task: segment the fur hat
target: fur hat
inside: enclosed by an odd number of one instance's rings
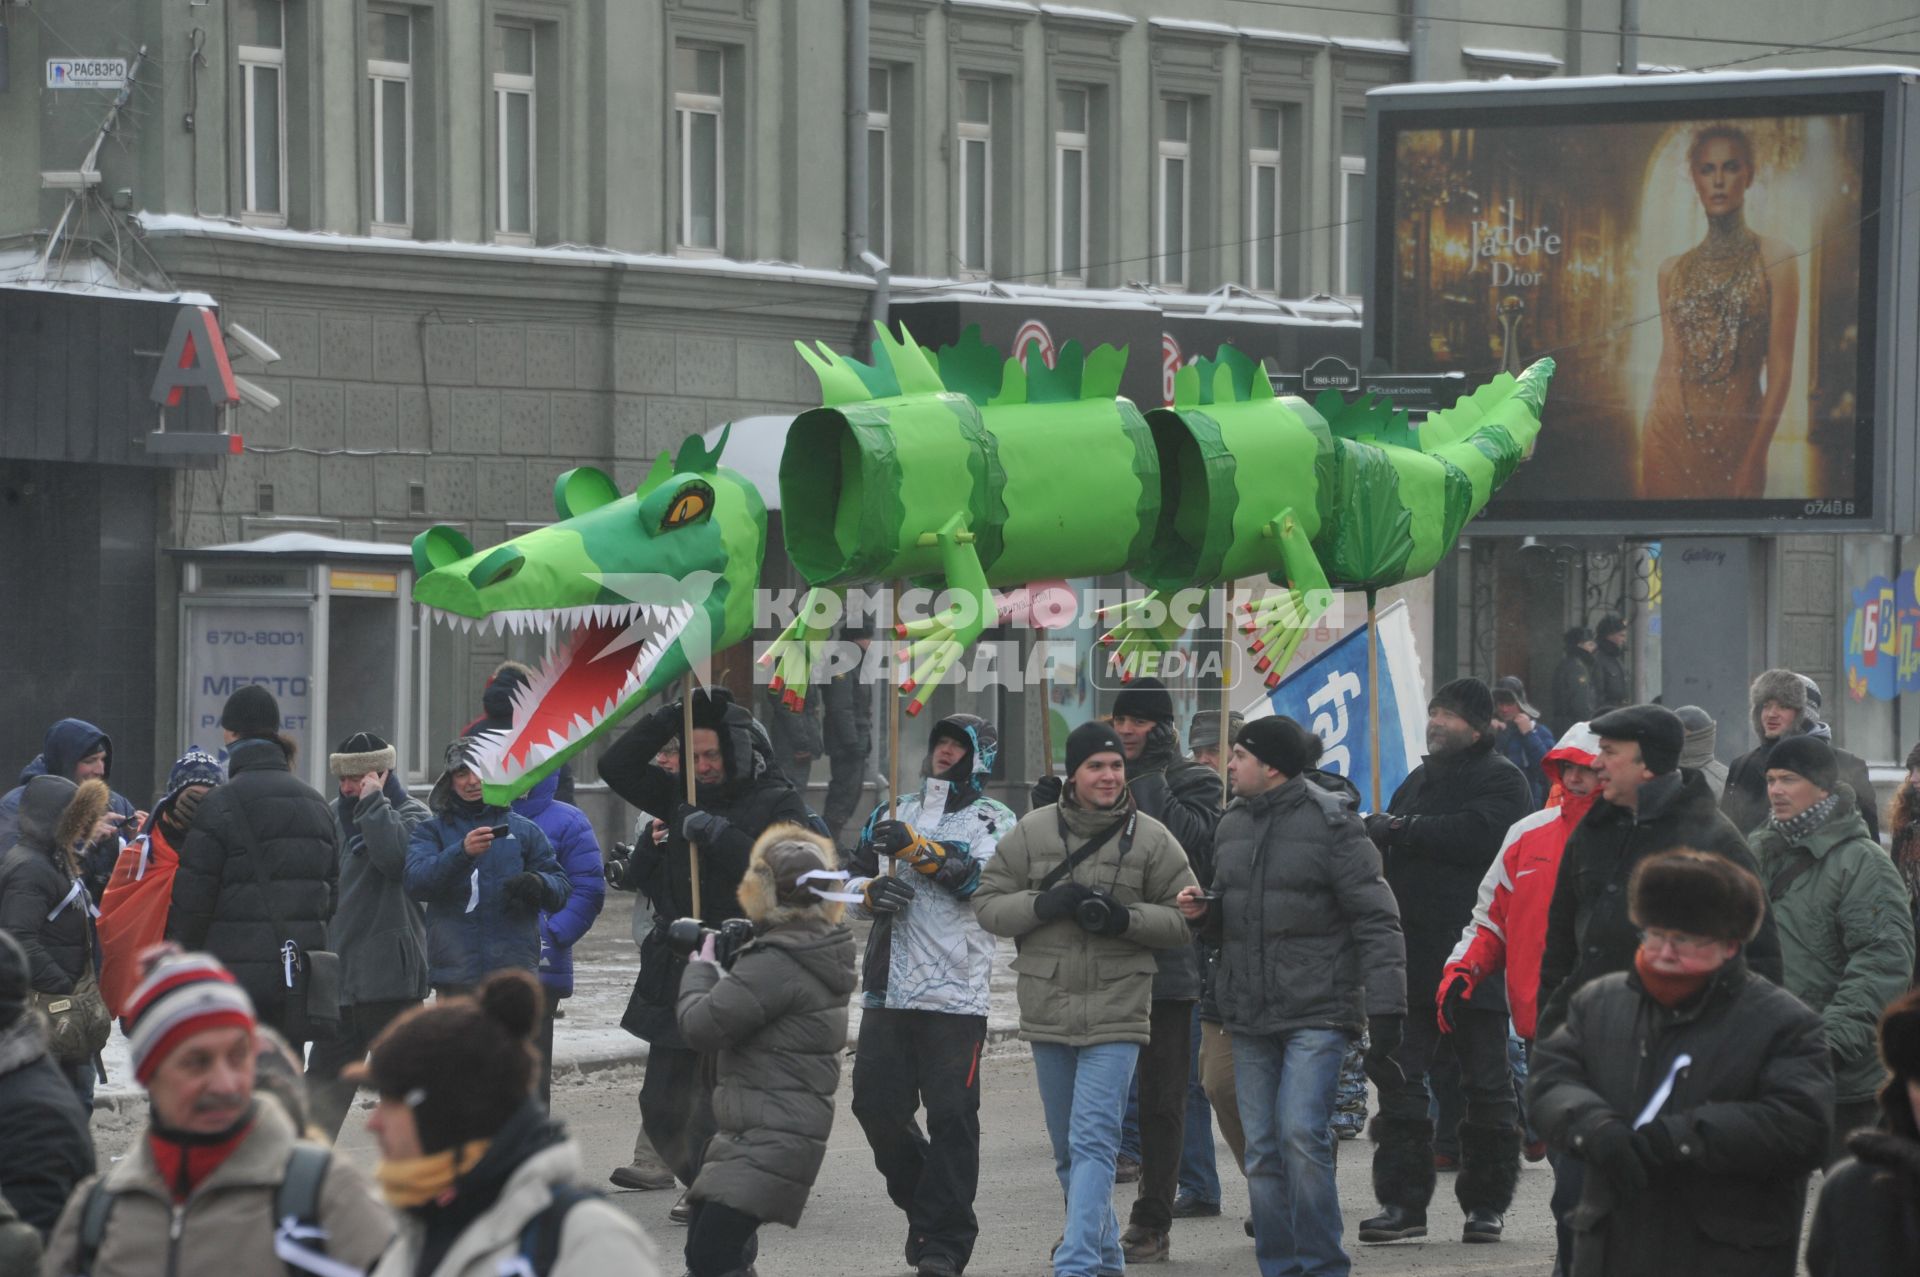
[[[1483,734],[1490,732],[1493,715],[1493,697],[1486,684],[1477,678],[1468,677],[1454,680],[1440,687],[1429,702],[1429,711],[1438,708],[1455,714],[1475,730]]]
[[[1639,745],[1644,766],[1656,776],[1672,772],[1678,767],[1685,740],[1685,728],[1677,715],[1666,707],[1651,704],[1629,706],[1600,715],[1590,723],[1591,730],[1600,738],[1634,742]]]
[[[80,784],[57,821],[54,833],[54,844],[71,852],[86,842],[93,827],[109,810],[111,792],[104,780],[95,777]]]
[[[815,889],[834,890],[836,885],[817,879],[801,882],[803,876],[820,870],[829,873],[839,869],[839,858],[831,841],[806,827],[783,823],[766,829],[753,844],[747,869],[735,894],[745,916],[761,927],[769,927],[807,917],[816,917],[834,925],[844,916],[845,906],[841,902],[822,899]]]
[[[1564,643],[1569,649],[1577,648],[1582,644],[1596,640],[1592,630],[1584,626],[1573,626],[1566,630],[1563,636]]]
[[[1684,848],[1648,856],[1634,869],[1629,882],[1629,914],[1636,926],[1660,928],[1746,944],[1758,933],[1767,911],[1759,880],[1749,871],[1721,855]]]
[[[348,736],[328,758],[328,772],[335,777],[358,776],[374,772],[391,771],[397,760],[396,750],[387,742],[374,733],[363,731]]]
[[[1625,632],[1627,627],[1624,621],[1617,615],[1609,614],[1601,619],[1595,628],[1595,638],[1600,639],[1606,639],[1612,635]]]
[[[1163,681],[1155,677],[1143,677],[1131,683],[1120,691],[1114,700],[1111,712],[1112,717],[1126,716],[1146,721],[1172,723],[1175,718],[1172,696]]]
[[[1317,762],[1322,752],[1322,741],[1288,716],[1268,715],[1246,723],[1233,742],[1270,768],[1290,778],[1299,776]]]
[[[1830,742],[1811,735],[1795,735],[1782,738],[1765,755],[1765,772],[1785,771],[1797,774],[1827,793],[1832,793],[1839,783],[1838,762]]]
[[[413,1110],[423,1152],[435,1153],[492,1137],[528,1099],[538,1075],[538,1054],[531,1038],[543,1015],[544,995],[533,974],[513,968],[493,973],[474,994],[443,998],[406,1012],[376,1038],[366,1063],[345,1069],[342,1076],[375,1089],[381,1096],[402,1099]]]
[[[220,714],[219,725],[239,737],[274,737],[281,731],[282,718],[278,702],[266,688],[255,684],[247,684],[235,690],[226,701]]]
[[[1187,740],[1190,749],[1218,748],[1220,741],[1220,715],[1217,709],[1198,711],[1191,720]],[[1239,711],[1230,711],[1227,716],[1227,740],[1236,741],[1247,721]]]
[[[1774,668],[1765,671],[1756,677],[1750,686],[1750,705],[1752,722],[1757,735],[1765,739],[1765,733],[1761,725],[1761,709],[1769,700],[1784,708],[1798,713],[1803,724],[1811,717],[1817,717],[1809,713],[1813,706],[1809,689],[1809,681],[1790,669]],[[1789,730],[1789,734],[1798,731],[1797,727]]]

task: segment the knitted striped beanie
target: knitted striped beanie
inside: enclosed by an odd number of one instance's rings
[[[208,1029],[224,1027],[255,1028],[254,1009],[247,994],[218,960],[207,954],[174,952],[162,955],[151,966],[130,999],[123,1021],[123,1030],[129,1038],[136,1079],[145,1086],[168,1054],[185,1039]]]

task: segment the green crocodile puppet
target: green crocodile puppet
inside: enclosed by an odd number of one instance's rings
[[[1117,393],[1127,353],[1105,345],[1087,355],[1069,341],[1049,369],[1037,358],[1003,360],[972,331],[935,353],[881,331],[873,364],[800,347],[821,382],[824,406],[797,417],[781,460],[780,487],[788,553],[816,595],[901,578],[946,592],[945,608],[901,623],[903,688],[914,714],[995,614],[990,591],[1042,579],[1129,572],[1152,592],[1108,612],[1115,626],[1103,637],[1124,674],[1146,652],[1174,641],[1193,619],[1175,605],[1174,592],[1264,575],[1278,588],[1242,605],[1245,629],[1272,686],[1336,589],[1374,590],[1427,574],[1532,449],[1553,364],[1544,358],[1516,377],[1504,373],[1413,429],[1402,412],[1328,392],[1315,403],[1276,397],[1259,363],[1228,347],[1177,372],[1175,404],[1143,413]],[[791,703],[803,696],[836,601],[812,597],[763,658]]]
[[[766,508],[751,480],[718,464],[728,431],[710,451],[698,436],[684,441],[676,458],[662,454],[634,493],[622,496],[605,472],[585,467],[567,471],[554,482],[557,522],[478,553],[458,530],[436,525],[414,540],[415,595],[429,619],[467,629],[556,634],[557,640],[531,682],[516,695],[511,730],[490,734],[476,763],[489,802],[504,803],[524,792],[637,706],[690,672],[704,677],[709,656],[748,637],[767,538]]]

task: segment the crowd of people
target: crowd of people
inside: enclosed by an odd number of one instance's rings
[[[264,688],[241,688],[222,710],[223,754],[188,751],[149,811],[113,792],[107,734],[66,718],[0,805],[9,849],[0,861],[0,1277],[239,1269],[429,1277],[667,1272],[639,1225],[586,1186],[580,1151],[549,1113],[555,1021],[572,989],[572,953],[612,889],[639,893],[639,969],[621,1024],[649,1044],[633,1160],[610,1177],[620,1188],[672,1191],[690,1277],[752,1274],[766,1224],[798,1227],[825,1160],[857,996],[850,1102],[916,1277],[960,1277],[978,1241],[983,1059],[997,943],[1013,941],[1017,1000],[1063,1203],[1054,1277],[1102,1277],[1174,1257],[1177,1221],[1222,1212],[1215,1125],[1248,1183],[1253,1264],[1264,1277],[1350,1272],[1334,1171],[1341,1139],[1368,1135],[1378,1212],[1358,1224],[1364,1246],[1427,1237],[1441,1170],[1451,1171],[1464,1244],[1500,1243],[1525,1159],[1551,1161],[1559,1274],[1793,1273],[1812,1173],[1823,1172],[1805,1257],[1814,1274],[1912,1272],[1920,1258],[1919,748],[1889,812],[1887,850],[1861,760],[1834,747],[1811,679],[1770,669],[1751,688],[1758,747],[1720,769],[1704,711],[1600,701],[1613,687],[1575,634],[1554,691],[1586,712],[1555,735],[1518,680],[1447,682],[1429,701],[1424,760],[1375,813],[1292,718],[1199,714],[1182,738],[1169,689],[1141,678],[1065,738],[1065,770],[1035,780],[1024,817],[988,794],[1000,752],[996,725],[966,713],[933,723],[909,787],[857,824],[843,786],[820,820],[788,768],[815,751],[863,769],[872,742],[841,720],[822,742],[779,740],[720,688],[646,713],[600,757],[599,777],[641,813],[633,843],[602,850],[559,771],[504,808],[490,803],[475,767],[477,734],[502,726],[525,669],[503,665],[423,802],[401,783],[395,747],[363,729],[330,752],[331,797],[298,780],[279,708]],[[97,1167],[88,1116],[116,1020],[150,1107],[146,1130],[125,1158]],[[362,1089],[380,1156],[370,1176],[330,1149]],[[865,720],[850,688],[827,689],[831,714]],[[1112,1203],[1124,1182],[1137,1183],[1124,1223]]]

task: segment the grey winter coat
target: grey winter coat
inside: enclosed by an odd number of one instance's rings
[[[1221,1020],[1231,1033],[1267,1035],[1309,1028],[1340,1028],[1358,1036],[1372,1015],[1404,1014],[1408,1006],[1405,951],[1396,899],[1384,880],[1379,854],[1349,802],[1297,776],[1275,788],[1231,803],[1216,832],[1213,890],[1221,895],[1209,912],[1205,934],[1222,945],[1213,991]]]
[[[1572,995],[1565,1024],[1539,1040],[1531,1062],[1528,1111],[1538,1132],[1559,1148],[1579,1157],[1595,1130],[1611,1121],[1633,1122],[1682,1055],[1691,1056],[1653,1120],[1670,1136],[1679,1161],[1650,1171],[1650,1185],[1625,1200],[1617,1199],[1605,1176],[1588,1169],[1580,1202],[1570,1217],[1575,1239],[1569,1277],[1646,1277],[1650,1274],[1685,1274],[1689,1277],[1791,1277],[1809,1173],[1823,1162],[1832,1120],[1833,1080],[1821,1019],[1791,994],[1747,970],[1743,956],[1734,958],[1694,1002],[1669,1011],[1644,993],[1634,972],[1604,975]]]
[[[423,909],[405,893],[405,870],[412,829],[433,818],[425,804],[410,796],[396,776],[389,775],[385,789],[353,802],[338,796],[330,803],[342,852],[339,903],[332,921],[330,938],[341,958],[343,1005],[424,999],[429,991]]]
[[[0,927],[13,935],[27,955],[32,989],[47,993],[70,993],[86,972],[94,941],[86,894],[78,885],[78,868],[71,850],[101,813],[98,806],[82,811],[76,785],[62,777],[41,776],[29,781],[18,813],[18,843],[0,859]],[[104,787],[96,784],[90,792],[98,795]]]
[[[767,877],[750,868],[739,893],[747,914],[761,931],[725,972],[710,962],[690,962],[682,979],[677,1006],[678,1029],[692,1050],[717,1053],[717,1078],[712,1101],[716,1129],[689,1197],[694,1201],[716,1201],[764,1221],[797,1226],[825,1155],[848,1032],[848,1004],[855,987],[855,945],[851,931],[839,923],[844,908],[838,904],[780,905],[774,902]]]

